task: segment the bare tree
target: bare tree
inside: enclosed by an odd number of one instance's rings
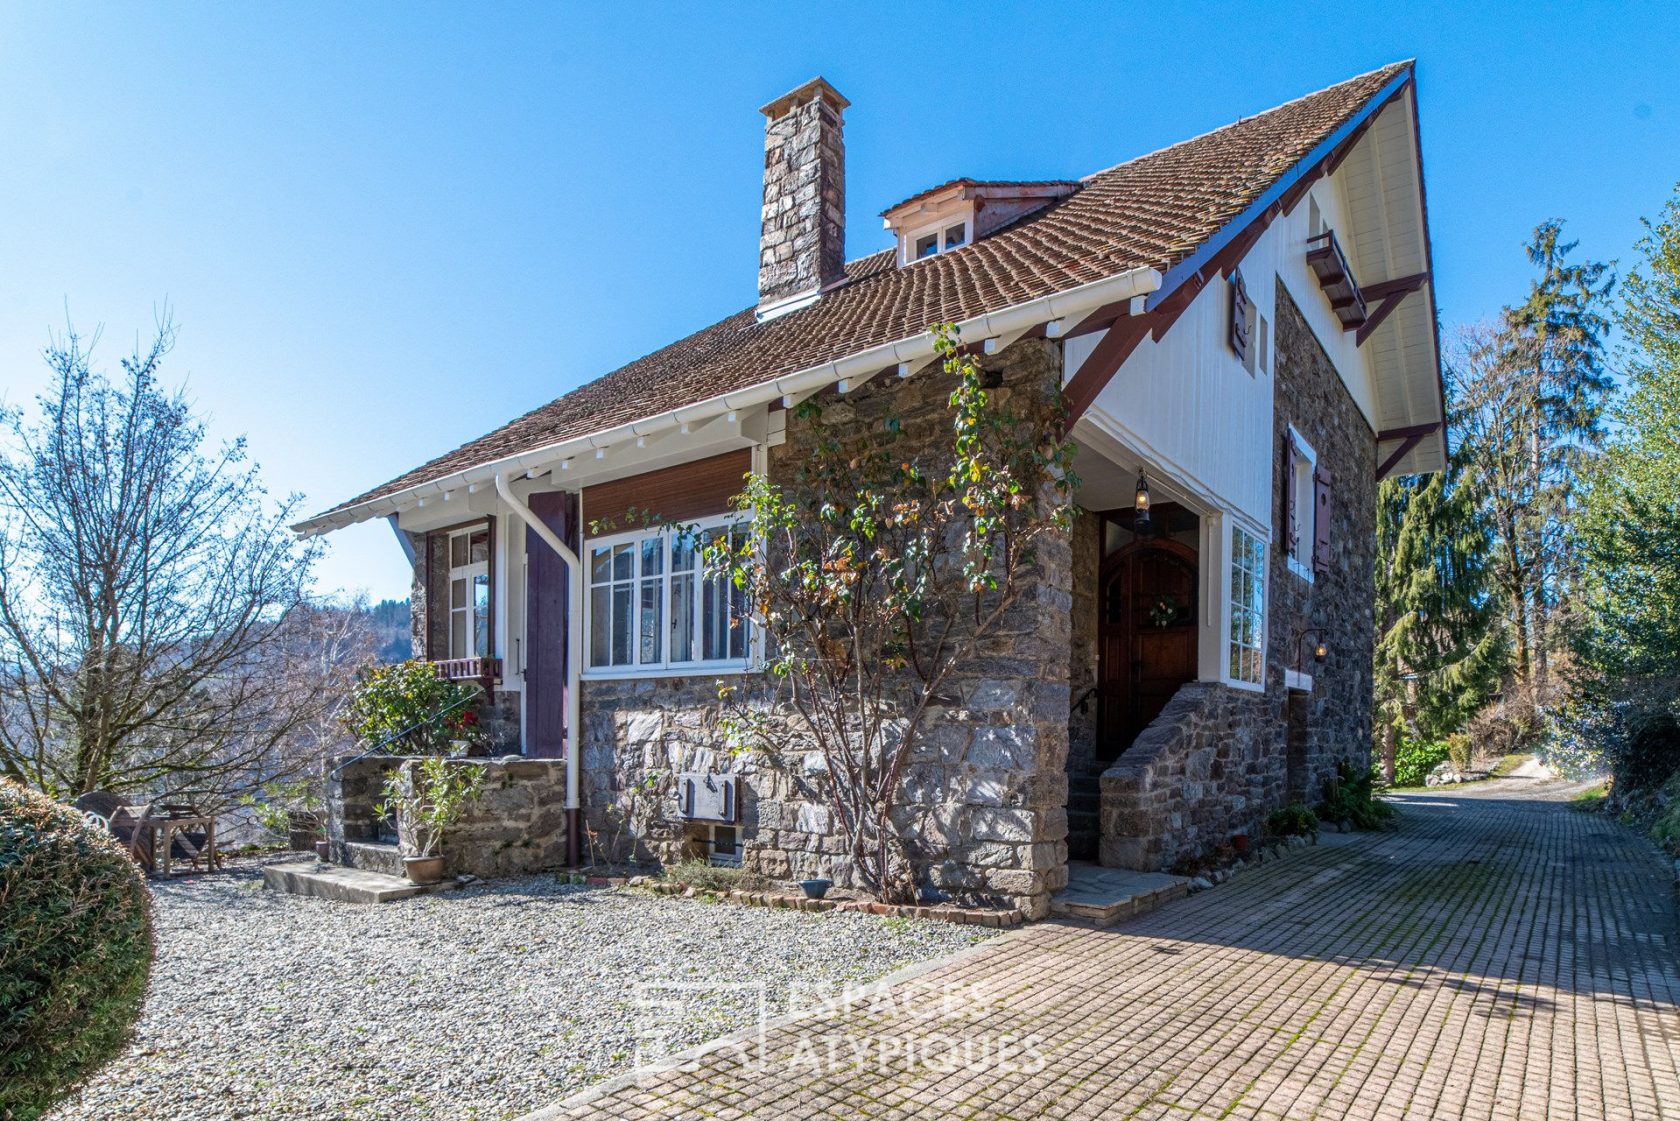
[[[915,902],[923,872],[905,795],[910,765],[965,662],[988,653],[1034,572],[1040,545],[1066,536],[1073,518],[1072,444],[1060,437],[1061,401],[1056,393],[1031,401],[988,390],[985,373],[948,326],[935,333],[949,395],[949,414],[909,435],[896,417],[877,425],[826,424],[815,401],[799,406],[816,434],[815,445],[784,482],[753,475],[737,506],[751,517],[755,534],[716,538],[707,549],[709,569],[727,579],[743,597],[742,609],[769,638],[767,674],[785,689],[791,720],[734,697],[729,722],[738,747],[758,751],[804,786],[802,759],[813,752],[821,757],[821,789],[846,838],[849,859],[863,885],[891,902]]]
[[[166,310],[151,340],[122,361],[122,377],[115,382],[89,364],[98,335],[85,339],[70,327],[43,352],[53,377],[32,421],[18,408],[0,414],[7,445],[0,447],[0,772],[64,797],[100,788],[203,796],[269,769],[318,718],[321,699],[297,683],[300,664],[314,666],[335,641],[306,640],[311,624],[300,612],[317,545],[296,543],[284,528],[297,499],[270,500],[241,438],[215,449],[181,391],[161,389],[158,374],[177,332]]]

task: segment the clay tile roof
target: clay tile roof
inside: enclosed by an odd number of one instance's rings
[[[846,264],[846,281],[809,307],[758,324],[752,306],[599,378],[326,512],[319,517],[535,448],[668,413],[673,409],[925,332],[939,322],[960,321],[1147,265],[1166,271],[1235,217],[1412,63],[1402,61],[1091,175],[1080,191],[962,249],[900,269],[890,248]]]
[[[946,181],[917,193],[882,211],[881,216],[886,217],[905,207],[955,187],[1029,190],[1037,188],[1076,188],[1082,185],[1079,181],[1057,180],[980,180],[964,177]]]

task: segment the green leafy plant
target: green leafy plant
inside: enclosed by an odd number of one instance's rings
[[[343,724],[364,746],[373,747],[405,733],[402,746],[414,754],[443,753],[454,739],[472,739],[479,735],[479,708],[482,702],[482,690],[477,684],[440,678],[431,664],[419,659],[370,668],[360,675],[342,717]]]
[[[1268,816],[1266,827],[1267,835],[1276,837],[1302,836],[1316,838],[1319,831],[1319,819],[1312,809],[1301,803],[1296,802],[1273,812]]]
[[[297,778],[288,780],[277,780],[264,783],[258,792],[248,792],[240,796],[237,804],[251,809],[256,822],[277,838],[286,839],[296,825],[302,824],[319,833],[325,826],[326,807],[319,780]]]
[[[725,730],[737,751],[757,751],[826,803],[846,844],[845,855],[864,887],[890,902],[913,903],[926,876],[919,816],[904,804],[909,762],[923,747],[930,714],[950,692],[952,673],[1007,624],[1045,540],[1066,539],[1074,513],[1073,446],[1062,437],[1061,395],[1052,389],[998,385],[948,324],[934,332],[945,413],[902,418],[865,412],[849,401],[830,413],[815,398],[799,404],[789,441],[798,441],[793,469],[776,481],[754,473],[736,504],[757,531],[740,537],[716,539],[707,549],[707,568],[742,592],[753,625],[769,638],[765,666],[772,685],[786,692],[782,715],[752,704],[752,690],[721,692],[728,709]],[[930,370],[886,399],[901,408],[906,395],[924,394]]]
[[[1328,784],[1325,797],[1315,811],[1320,821],[1351,822],[1357,829],[1374,830],[1388,827],[1395,814],[1395,808],[1375,797],[1375,776],[1369,771],[1360,772],[1344,759],[1337,764],[1337,777]]]
[[[1449,759],[1449,746],[1446,740],[1423,740],[1401,737],[1395,753],[1394,784],[1400,787],[1423,786],[1430,772],[1438,765]]]
[[[15,1121],[32,1121],[124,1050],[139,1014],[154,951],[149,894],[138,868],[105,831],[71,809],[8,780],[0,780],[0,1116]]]
[[[460,822],[483,794],[484,770],[480,765],[434,756],[408,763],[388,775],[383,788],[384,800],[377,808],[379,813],[394,815],[399,823],[399,834],[405,855],[423,857],[436,856],[444,831]]]

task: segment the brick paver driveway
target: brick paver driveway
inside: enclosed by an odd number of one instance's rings
[[[1570,811],[1558,785],[1504,779],[1448,794],[1404,796],[1401,831],[1308,850],[1109,931],[1046,923],[998,940],[849,1008],[774,1027],[754,1049],[710,1054],[689,1069],[660,1073],[546,1115],[583,1118],[1142,1118],[1182,1121],[1222,1118],[1680,1118],[1680,942],[1670,867],[1635,835],[1600,816]]]

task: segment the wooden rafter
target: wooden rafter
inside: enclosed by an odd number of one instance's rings
[[[1408,295],[1420,289],[1429,278],[1428,273],[1417,273],[1409,276],[1375,284],[1363,289],[1367,304],[1375,301],[1376,305],[1356,331],[1356,346],[1363,344],[1377,328]]]
[[[1399,445],[1388,454],[1377,469],[1377,478],[1379,482],[1387,478],[1392,470],[1426,437],[1441,428],[1441,421],[1421,424],[1386,430],[1378,434],[1377,439],[1379,443],[1400,439]]]

